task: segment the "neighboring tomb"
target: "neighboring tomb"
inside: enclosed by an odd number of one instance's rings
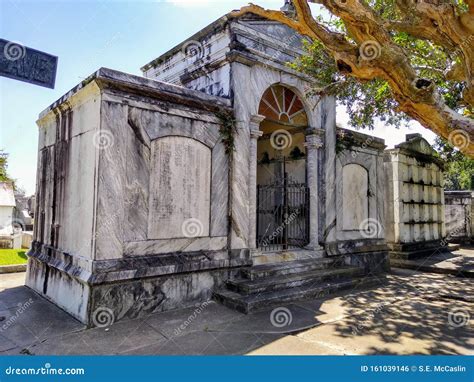
[[[21,232],[19,232],[15,224],[14,211],[16,205],[15,200],[13,185],[11,182],[0,182],[0,248],[21,248]]]
[[[335,192],[328,192],[328,198],[326,202],[326,223],[325,240],[330,254],[334,255],[344,253],[361,253],[359,261],[369,262],[373,261],[378,263],[372,264],[371,269],[377,264],[384,269],[388,263],[382,259],[386,252],[384,221],[384,201],[385,189],[383,172],[385,167],[383,162],[385,145],[382,139],[358,132],[337,128],[335,151],[335,168],[327,167],[327,179],[326,188]]]
[[[446,234],[444,218],[443,163],[435,154],[434,150],[426,140],[419,134],[408,134],[405,142],[398,145],[392,150],[387,150],[385,156],[386,188],[386,238],[390,251],[390,256],[406,258],[429,255],[445,249],[442,241]]]
[[[444,191],[445,201],[445,213],[446,235],[447,242],[462,243],[474,243],[474,192],[469,190],[465,191]]]

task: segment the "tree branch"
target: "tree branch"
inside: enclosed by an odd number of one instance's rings
[[[447,107],[432,81],[418,78],[416,71],[412,66],[405,50],[393,41],[386,23],[367,4],[357,0],[315,0],[344,22],[350,38],[357,42],[358,47],[348,41],[344,35],[329,30],[313,18],[307,0],[293,0],[296,12],[296,19],[289,18],[279,11],[267,10],[252,4],[232,13],[232,18],[251,13],[287,25],[301,34],[320,41],[335,59],[338,70],[342,73],[361,80],[381,79],[388,82],[394,98],[399,103],[399,109],[445,139],[449,139],[454,131],[460,130],[469,138],[467,144],[460,149],[468,155],[474,158],[474,121],[459,114]],[[415,3],[410,0],[397,0],[414,7],[418,13],[425,15],[437,25],[412,25],[410,31],[417,37],[448,45],[449,39],[459,44],[460,36],[466,36],[466,31],[460,29],[460,18],[450,26],[443,25],[446,20],[452,21],[456,17],[452,7],[445,4],[437,5],[424,2]],[[466,77],[472,80],[472,66],[474,49],[466,52],[474,42],[474,36],[472,40],[461,41],[465,46],[457,45],[463,56],[464,62],[471,63],[465,67]],[[390,23],[393,28],[408,28],[408,20],[404,23]],[[468,96],[473,84],[470,80],[467,89]],[[441,37],[433,35],[437,30],[443,32]],[[370,46],[369,53],[375,53],[368,57],[365,49]],[[440,9],[444,16],[435,15]]]
[[[316,22],[309,12],[310,25],[308,25],[305,18],[308,18],[308,11],[310,12],[308,4],[304,1],[299,1],[294,3],[298,14],[302,19],[295,20],[284,15],[284,13],[280,11],[270,10],[265,9],[257,5],[251,4],[243,7],[239,10],[231,12],[229,16],[235,18],[250,13],[266,18],[270,20],[279,22],[288,26],[301,34],[320,41],[329,49],[332,51],[357,51],[357,47],[349,43],[345,38],[343,34],[333,32]],[[306,7],[302,7],[303,2]]]

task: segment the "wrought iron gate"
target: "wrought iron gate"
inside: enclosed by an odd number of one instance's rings
[[[257,186],[257,247],[265,251],[276,250],[283,250],[303,247],[309,243],[309,188],[304,184],[291,181],[285,172],[283,179],[270,185],[261,185]]]

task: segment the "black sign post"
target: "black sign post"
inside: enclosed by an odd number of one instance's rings
[[[54,89],[57,67],[58,57],[27,47],[15,42],[0,39],[0,75],[9,78],[49,88]]]

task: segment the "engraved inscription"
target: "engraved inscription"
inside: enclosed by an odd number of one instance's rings
[[[150,186],[150,205],[148,239],[156,239],[209,236],[210,196],[211,152],[209,148],[197,141],[189,138],[173,136],[158,139],[152,142],[152,170]],[[191,233],[187,232],[186,223],[191,221],[193,225]]]

